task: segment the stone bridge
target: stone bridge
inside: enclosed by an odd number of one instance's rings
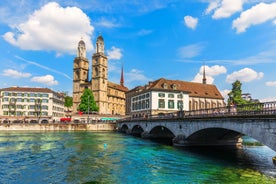
[[[219,146],[223,145],[230,146],[237,146],[241,145],[242,141],[241,137],[245,135],[252,137],[261,143],[269,147],[276,152],[276,115],[271,114],[267,115],[263,114],[264,115],[254,115],[246,116],[242,115],[220,116],[196,117],[169,118],[153,119],[146,119],[134,120],[132,119],[119,121],[117,124],[119,130],[126,133],[152,139],[170,139],[174,145],[189,146]]]

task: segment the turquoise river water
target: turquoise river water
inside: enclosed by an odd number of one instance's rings
[[[206,184],[213,183],[236,183],[263,184],[276,183],[276,167],[272,162],[271,157],[276,156],[276,152],[264,146],[252,147],[245,147],[239,150],[231,149],[199,148],[195,149],[179,148],[158,143],[122,134],[111,132],[0,132],[0,184],[21,184],[28,183],[41,184],[39,183],[76,184],[109,183],[139,183],[143,184],[150,183],[202,183]]]

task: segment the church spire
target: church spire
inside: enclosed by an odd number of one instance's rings
[[[203,72],[203,76],[202,83],[205,84],[206,84],[206,80],[205,67],[205,62],[204,65]]]
[[[124,86],[124,78],[123,67],[122,65],[121,74],[120,85],[123,86]]]

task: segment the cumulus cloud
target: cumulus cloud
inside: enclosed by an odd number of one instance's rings
[[[36,82],[41,83],[48,86],[58,85],[58,81],[54,79],[55,78],[51,75],[46,75],[44,76],[38,76],[31,78],[32,83],[33,82]]]
[[[198,18],[197,18],[190,16],[185,16],[184,18],[184,22],[186,26],[192,29],[195,29],[197,26],[198,22]]]
[[[208,84],[212,84],[214,80],[214,77],[218,75],[223,74],[227,72],[227,69],[223,66],[216,65],[209,67],[210,66],[201,66],[199,71],[196,75],[192,81],[193,82],[197,82],[201,83],[203,78],[203,74],[204,68],[205,67],[205,71],[206,81]]]
[[[4,70],[2,75],[5,76],[11,77],[14,78],[27,78],[31,76],[31,74],[29,73],[25,73],[21,72],[11,69],[7,69],[5,70]]]
[[[111,50],[107,50],[107,56],[109,60],[120,60],[122,57],[122,50],[119,48],[117,48],[113,46],[112,45]]]
[[[236,71],[229,75],[227,75],[226,80],[226,82],[231,83],[236,82],[234,81],[238,80],[242,82],[249,82],[255,80],[261,79],[264,75],[264,73],[262,72],[257,73],[257,72],[249,68],[246,68],[242,69],[238,71]]]
[[[245,32],[247,28],[248,28],[251,26],[263,23],[267,21],[271,20],[276,19],[276,3],[267,4],[265,3],[260,3],[241,13],[240,17],[234,20],[232,24],[232,28],[236,29],[236,32],[239,33]],[[275,23],[276,20],[274,20]]]
[[[219,7],[216,9],[212,17],[212,18],[216,19],[223,18],[231,17],[230,16],[237,12],[242,11],[242,7],[245,0],[222,0]]]
[[[200,43],[196,44],[194,44],[182,47],[181,46],[178,50],[178,53],[179,57],[184,58],[192,58],[199,55],[203,49],[204,47],[204,45]]]
[[[276,87],[276,81],[268,81],[267,83],[266,81],[266,86],[272,86]]]
[[[3,35],[4,39],[11,44],[21,48],[25,50],[48,50],[55,51],[58,53],[67,53],[74,54],[76,49],[77,44],[81,37],[85,40],[87,49],[89,51],[93,49],[93,46],[91,42],[91,36],[95,28],[90,24],[90,20],[88,16],[80,9],[76,7],[68,7],[62,8],[58,3],[54,2],[50,2],[39,9],[33,12],[29,17],[27,21],[13,26],[12,27],[14,30],[12,32],[8,32]]]

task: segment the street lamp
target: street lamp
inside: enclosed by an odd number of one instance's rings
[[[89,102],[90,96],[88,96],[88,112],[87,123],[89,123]]]

